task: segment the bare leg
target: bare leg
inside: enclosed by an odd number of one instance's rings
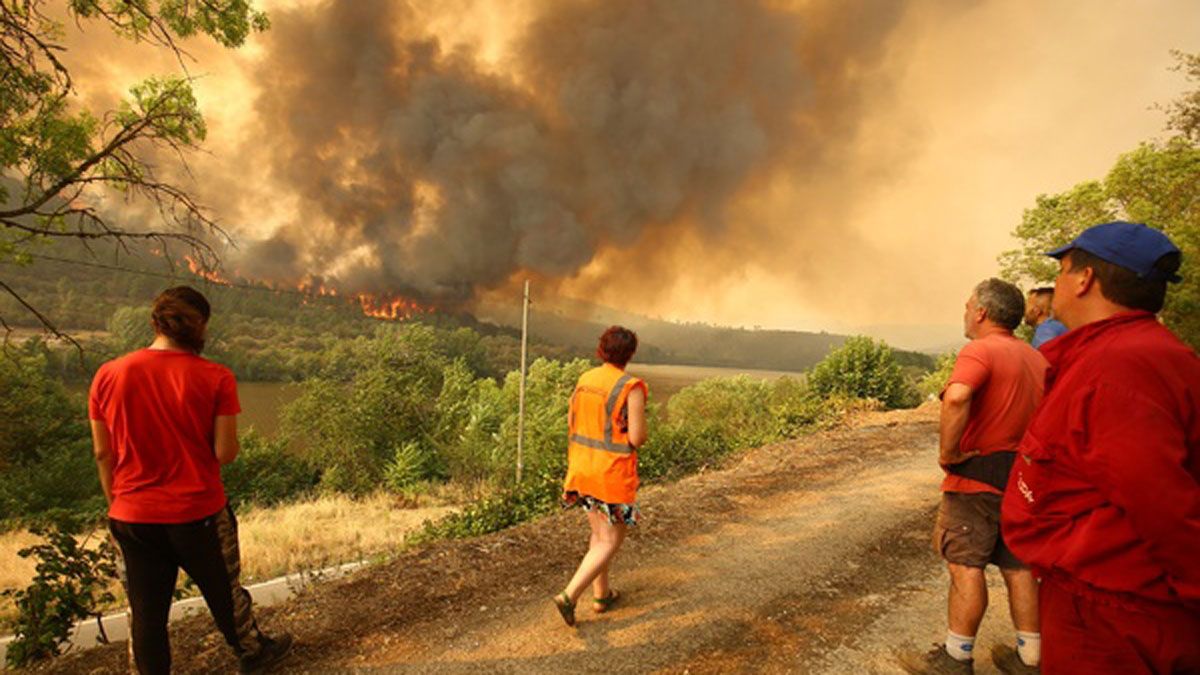
[[[948,603],[948,618],[949,630],[955,634],[967,637],[975,636],[985,613],[988,602],[986,579],[984,569],[952,563],[948,563],[951,580]]]
[[[584,589],[606,570],[610,562],[620,548],[625,536],[626,528],[624,524],[616,525],[610,524],[604,514],[597,510],[588,511],[588,518],[592,531],[591,544],[576,572],[564,591],[573,603],[577,602]]]
[[[1011,615],[1014,626],[1018,631],[1033,633],[1039,632],[1038,604],[1038,585],[1029,569],[1005,569],[1001,568],[1001,572],[1007,587]]]
[[[604,565],[594,579],[592,585],[593,598],[606,598],[610,590],[609,579],[609,573],[612,563],[611,557]],[[596,546],[598,539],[594,534],[591,540],[591,545]]]

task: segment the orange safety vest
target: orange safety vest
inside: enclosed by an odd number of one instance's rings
[[[572,491],[609,503],[633,504],[638,486],[636,449],[628,443],[627,399],[633,388],[640,387],[647,392],[645,383],[610,363],[585,372],[580,378],[570,401],[569,424],[568,469],[563,491]]]

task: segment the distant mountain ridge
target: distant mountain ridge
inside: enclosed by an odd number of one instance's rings
[[[541,299],[532,306],[530,316],[531,339],[587,350],[593,349],[601,332],[610,325],[619,324],[636,331],[640,339],[639,360],[655,363],[792,371],[807,370],[824,358],[829,352],[843,344],[849,336],[824,332],[734,328],[700,323],[678,323],[656,319],[584,301],[555,299]],[[479,320],[519,328],[521,320],[520,305],[483,304],[475,309]],[[926,368],[933,367],[933,358],[923,353],[894,350],[901,364]]]

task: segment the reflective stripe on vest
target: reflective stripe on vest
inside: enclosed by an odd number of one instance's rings
[[[631,454],[635,449],[627,444],[615,444],[612,439],[613,435],[612,421],[616,404],[625,385],[632,379],[631,375],[623,374],[612,387],[605,405],[604,428],[604,439],[600,440],[591,438],[580,434],[571,434],[569,441],[586,447],[621,454]]]

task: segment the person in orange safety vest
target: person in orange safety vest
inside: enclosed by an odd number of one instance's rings
[[[553,599],[558,610],[569,627],[575,625],[575,605],[586,587],[591,584],[593,591],[593,612],[602,613],[613,606],[620,594],[609,586],[610,565],[625,537],[627,527],[636,524],[639,514],[635,501],[638,486],[637,449],[645,443],[647,436],[645,413],[648,390],[643,381],[625,373],[625,367],[637,349],[637,334],[620,326],[612,326],[600,336],[597,356],[605,363],[586,372],[580,377],[570,402],[569,415],[568,469],[563,489],[563,500],[568,505],[578,505],[586,510],[591,531],[589,549],[564,591]]]

